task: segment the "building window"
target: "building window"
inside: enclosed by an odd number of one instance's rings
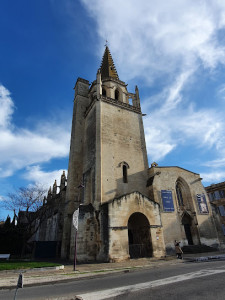
[[[105,88],[102,88],[102,95],[106,97],[106,92]]]
[[[176,192],[179,206],[184,206],[184,203],[181,189],[178,183],[176,187]]]
[[[222,223],[222,228],[224,236],[225,236],[225,225],[223,224]]]
[[[215,200],[216,200],[220,199],[220,195],[219,191],[215,191],[213,194],[214,201]]]
[[[210,200],[210,202],[214,200],[213,195],[213,193],[209,193],[208,195]]]
[[[128,183],[128,169],[130,168],[127,162],[123,161],[119,163],[118,166],[120,168],[122,168],[123,181],[124,183]]]
[[[115,91],[115,100],[119,100],[119,92],[117,88]]]
[[[220,190],[219,192],[220,198],[225,198],[224,195],[225,197],[224,193],[224,190]]]
[[[224,217],[225,215],[225,207],[222,205],[218,207],[219,209],[220,215]]]
[[[123,182],[126,183],[128,182],[127,177],[127,166],[125,165],[123,165]]]

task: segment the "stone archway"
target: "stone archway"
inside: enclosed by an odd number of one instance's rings
[[[186,213],[184,213],[182,217],[182,224],[184,227],[184,229],[187,241],[188,241],[188,245],[192,245],[194,244],[193,241],[191,227],[192,229],[192,219],[190,215]]]
[[[130,258],[151,257],[153,252],[152,247],[150,228],[150,226],[149,222],[147,218],[144,214],[140,213],[136,212],[138,213],[133,213],[130,217],[128,221],[128,234],[129,248],[129,252]]]

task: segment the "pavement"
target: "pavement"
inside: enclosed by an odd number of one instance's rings
[[[98,276],[103,276],[107,274],[122,272],[129,272],[140,269],[153,268],[169,265],[192,262],[196,261],[197,262],[213,260],[225,260],[225,252],[216,252],[192,254],[184,254],[182,260],[176,258],[176,256],[168,256],[160,259],[152,258],[146,258],[132,259],[128,261],[113,263],[100,263],[78,264],[76,267],[76,271],[73,270],[73,264],[68,264],[52,268],[43,268],[29,269],[6,271],[0,271],[0,289],[16,289],[19,275],[21,272],[23,275],[23,286],[34,286],[48,284],[52,284],[57,282],[77,280],[83,278]]]

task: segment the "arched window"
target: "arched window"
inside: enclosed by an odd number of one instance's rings
[[[102,88],[102,95],[106,97],[106,92],[105,88]]]
[[[126,183],[128,182],[127,177],[127,166],[125,165],[123,165],[123,182]]]
[[[115,100],[119,100],[119,90],[117,88],[115,91]]]
[[[176,192],[179,206],[184,206],[183,196],[182,195],[182,191],[180,186],[179,183],[176,185]]]
[[[130,168],[127,162],[123,161],[119,163],[118,166],[120,169],[122,166],[123,183],[128,183],[128,169]]]

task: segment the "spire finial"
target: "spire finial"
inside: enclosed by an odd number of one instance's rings
[[[103,46],[108,47],[108,40],[106,38],[105,45]]]

